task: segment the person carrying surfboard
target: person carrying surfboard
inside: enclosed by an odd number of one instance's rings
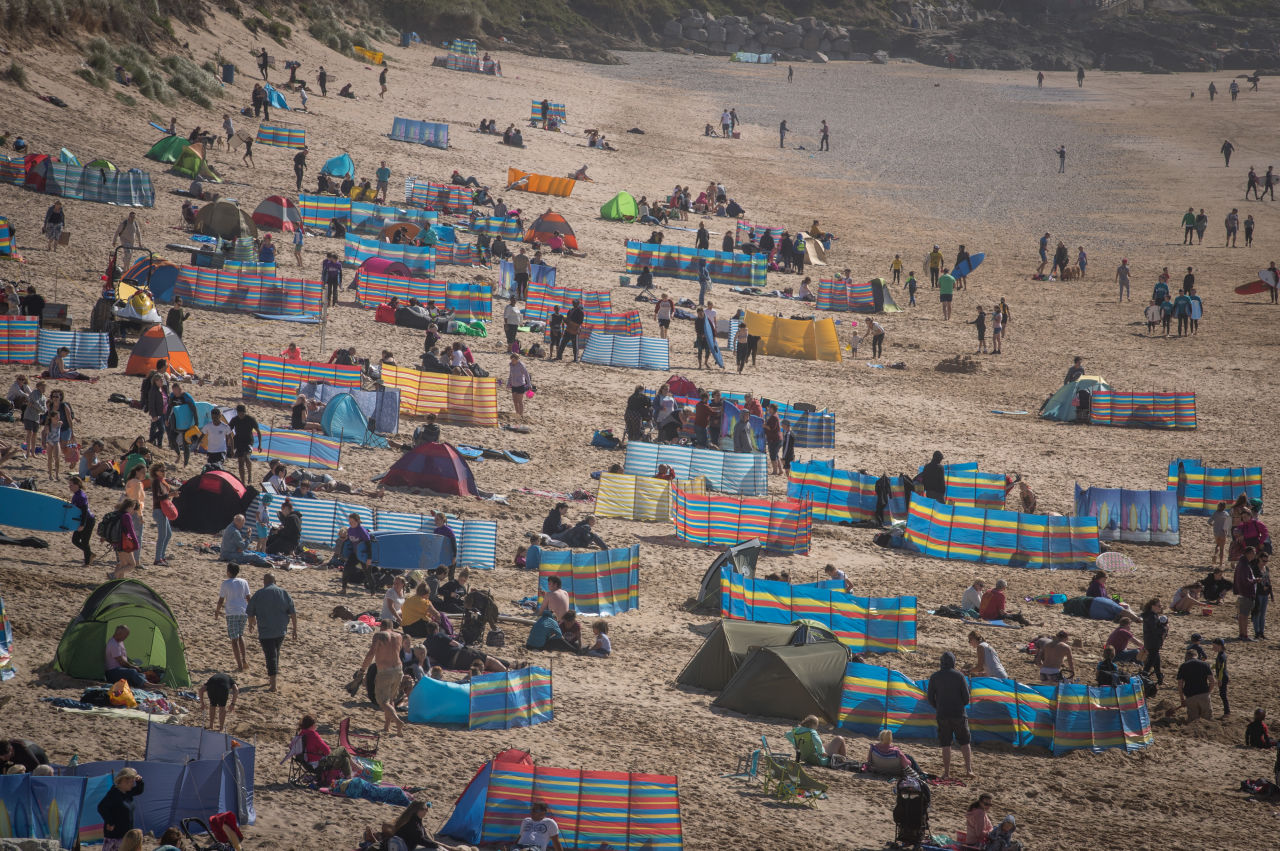
[[[953,268],[955,271],[953,275],[956,281],[956,289],[966,289],[967,283],[967,275],[969,268],[970,253],[966,251],[966,245],[960,244]]]

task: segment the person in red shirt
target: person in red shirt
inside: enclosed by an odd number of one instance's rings
[[[744,407],[749,414],[763,418],[763,411],[759,401],[754,398],[752,394],[748,393],[744,396]]]
[[[768,407],[768,414],[764,421],[763,431],[768,452],[772,475],[784,475],[780,461],[779,452],[782,443],[781,424],[776,404],[771,403]]]
[[[1133,621],[1128,617],[1122,617],[1117,628],[1108,636],[1103,647],[1109,646],[1114,648],[1116,661],[1122,661],[1129,662],[1136,661],[1139,653],[1143,648],[1143,644],[1133,634],[1130,628]],[[1130,644],[1136,645],[1133,649],[1128,649]]]
[[[1008,583],[1004,580],[999,578],[993,588],[987,591],[980,600],[979,615],[984,620],[998,620],[1004,618],[1007,601],[1005,591]]]
[[[694,447],[707,448],[709,444],[708,430],[713,412],[709,402],[709,397],[707,391],[700,391],[699,400],[695,407],[694,416]]]

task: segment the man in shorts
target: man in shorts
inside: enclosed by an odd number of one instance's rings
[[[951,779],[951,750],[953,741],[961,747],[964,760],[966,777],[972,777],[972,756],[970,734],[966,716],[970,695],[967,679],[956,667],[955,655],[948,650],[942,654],[939,670],[930,677],[927,690],[927,700],[935,709],[939,743],[943,757],[943,781]]]
[[[404,731],[405,723],[399,717],[396,710],[396,703],[400,695],[403,672],[400,656],[401,634],[390,627],[390,621],[383,621],[383,628],[374,634],[369,651],[363,661],[358,680],[364,682],[370,664],[376,667],[374,690],[376,699],[384,715],[384,733],[390,733],[394,723],[397,735]]]
[[[1068,632],[1058,630],[1053,641],[1041,647],[1034,661],[1039,666],[1040,680],[1046,684],[1054,684],[1074,678],[1074,660]]]
[[[259,450],[262,442],[260,428],[257,419],[248,414],[244,403],[236,406],[236,415],[228,422],[233,434],[233,451],[237,461],[239,477],[242,483],[249,484],[252,480],[252,454],[255,434]]]
[[[937,280],[939,291],[939,298],[942,308],[943,316],[944,320],[949,320],[951,315],[953,295],[955,286],[955,279],[950,273],[949,269],[944,267],[941,274]]]
[[[376,203],[385,204],[388,195],[391,172],[385,161],[381,161],[381,166],[375,171],[376,185]]]
[[[226,571],[227,578],[221,583],[220,594],[215,610],[215,618],[222,613],[225,605],[227,634],[231,643],[236,662],[236,672],[247,671],[246,651],[243,636],[247,622],[247,608],[251,590],[246,580],[239,577],[240,565],[232,562],[227,564]]]
[[[668,339],[668,330],[670,326],[675,307],[674,302],[667,293],[663,293],[661,297],[655,305],[655,314],[659,327],[659,332],[662,339]]]
[[[209,698],[209,715],[208,730],[225,731],[227,711],[234,711],[239,691],[234,679],[227,673],[216,673],[201,686],[197,693],[198,701],[203,704],[206,693]],[[228,708],[228,698],[230,698],[230,705]]]

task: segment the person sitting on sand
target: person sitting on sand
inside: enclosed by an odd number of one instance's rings
[[[1234,587],[1233,581],[1224,579],[1224,569],[1219,566],[1213,568],[1201,583],[1204,602],[1216,604],[1222,602],[1223,595]]]
[[[66,360],[70,354],[70,349],[66,347],[59,347],[49,369],[48,377],[52,379],[75,380],[81,380],[89,378],[76,371],[67,367]]]
[[[570,178],[577,181],[595,182],[587,175],[588,168],[588,164],[583,164],[579,169],[569,175]]]
[[[427,635],[425,642],[429,657],[434,662],[447,670],[462,671],[469,671],[472,663],[478,660],[483,663],[486,672],[493,673],[506,671],[507,667],[501,660],[474,649],[465,646],[454,640],[440,631],[436,623],[428,621],[422,626]]]
[[[345,83],[342,87],[337,96],[353,99],[357,99],[351,88],[352,83]]]
[[[1170,608],[1176,614],[1188,614],[1203,602],[1201,598],[1202,582],[1196,582],[1178,588],[1173,594]]]
[[[796,749],[798,760],[811,765],[830,766],[832,756],[847,757],[847,744],[844,737],[837,735],[831,737],[825,746],[818,731],[819,721],[816,715],[807,715],[791,732],[791,738]]]
[[[1253,720],[1247,725],[1245,733],[1245,745],[1250,748],[1267,749],[1272,748],[1275,744],[1270,734],[1268,726],[1265,722],[1266,716],[1266,710],[1262,708],[1257,708],[1254,713]]]

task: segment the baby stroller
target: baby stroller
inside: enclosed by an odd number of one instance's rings
[[[894,785],[895,801],[892,814],[895,825],[895,837],[892,847],[919,849],[929,838],[929,828],[928,813],[931,795],[928,785],[916,778],[908,776],[898,780]]]

